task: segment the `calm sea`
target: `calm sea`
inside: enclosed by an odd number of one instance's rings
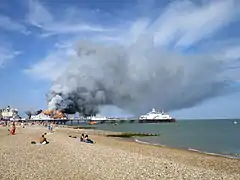
[[[180,120],[176,123],[147,124],[130,123],[115,125],[110,124],[106,124],[98,125],[98,129],[114,131],[129,132],[157,133],[160,133],[160,136],[152,137],[145,137],[137,138],[137,140],[148,143],[155,144],[164,145],[172,147],[188,149],[196,150],[204,152],[219,154],[233,157],[240,158],[240,119],[237,124],[234,124],[234,120]]]

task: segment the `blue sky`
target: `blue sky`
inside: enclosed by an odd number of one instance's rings
[[[215,1],[211,0],[177,1],[131,0],[123,0],[101,1],[91,0],[71,1],[23,0],[2,0],[0,6],[0,79],[2,83],[0,90],[1,95],[0,102],[1,106],[13,105],[22,110],[31,109],[46,108],[46,100],[45,95],[49,90],[52,82],[57,79],[64,70],[67,61],[75,52],[75,45],[79,40],[84,39],[110,45],[121,45],[127,47],[136,41],[143,33],[153,35],[155,45],[172,53],[178,52],[184,55],[210,55],[224,64],[220,77],[232,83],[227,87],[228,93],[217,97],[213,97],[197,103],[194,107],[173,111],[172,115],[178,118],[224,118],[240,116],[239,106],[240,92],[239,80],[240,76],[239,66],[240,54],[240,3],[236,0],[223,0]],[[110,111],[118,115],[124,113],[116,109]],[[108,112],[105,107],[103,113]],[[192,60],[193,62],[201,59]]]

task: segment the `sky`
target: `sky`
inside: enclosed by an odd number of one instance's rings
[[[177,118],[233,118],[240,117],[239,104],[240,92],[240,3],[236,0],[163,0],[159,1],[149,0],[105,0],[101,1],[93,0],[64,0],[58,1],[38,0],[2,0],[0,6],[0,78],[1,82],[0,91],[1,95],[0,102],[1,107],[9,105],[16,107],[22,111],[47,108],[46,95],[49,91],[51,86],[63,73],[69,60],[76,55],[76,44],[81,40],[91,41],[110,46],[121,46],[129,48],[144,35],[152,35],[154,46],[166,51],[173,56],[177,53],[183,57],[191,55],[195,57],[206,56],[206,58],[191,58],[191,64],[200,61],[212,61],[217,60],[222,63],[220,79],[228,81],[224,88],[228,92],[212,96],[187,107],[171,111],[171,115]],[[128,115],[126,111],[113,107],[105,106],[100,113],[108,115]],[[200,79],[192,77],[196,85]],[[206,69],[212,70],[205,63]],[[185,94],[190,93],[190,88]]]

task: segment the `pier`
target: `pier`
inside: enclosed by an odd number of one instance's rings
[[[99,120],[81,119],[33,119],[35,120],[27,119],[23,120],[19,119],[20,120],[10,120],[12,121],[16,121],[33,122],[46,122],[60,124],[64,125],[68,124],[72,125],[81,124],[95,125],[96,124],[115,124],[132,123],[168,123],[177,122],[174,120],[151,120],[133,119],[117,119],[111,120],[113,119],[107,120]]]
[[[118,119],[110,120],[112,119],[108,120],[97,120],[81,119],[73,119],[71,120],[66,120],[66,122],[70,122],[70,124],[88,124],[92,125],[97,124],[115,124],[132,123],[169,123],[176,122],[175,119],[173,119],[167,120],[169,119],[163,120],[149,120],[133,119]]]

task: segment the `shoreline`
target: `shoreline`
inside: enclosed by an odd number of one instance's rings
[[[201,163],[196,166],[204,166],[209,163],[209,159],[213,167],[217,164],[221,164],[222,160],[224,163],[233,162],[237,163],[239,168],[240,168],[240,159],[236,158],[232,158],[215,154],[204,153],[197,151],[190,150],[188,149],[171,147],[163,145],[156,145],[149,143],[144,143],[136,142],[134,137],[128,138],[123,138],[109,137],[105,136],[106,134],[107,133],[111,133],[111,131],[96,130],[88,130],[82,129],[81,132],[87,132],[93,139],[99,137],[106,140],[107,141],[109,141],[109,143],[104,142],[104,143],[100,142],[98,143],[109,146],[118,144],[116,147],[119,149],[129,150],[127,151],[131,152],[135,152],[135,147],[141,149],[137,152],[144,155],[148,154],[149,156],[148,150],[154,151],[155,153],[151,152],[151,155],[157,158],[161,158],[161,155],[158,155],[158,153],[162,153],[168,158],[172,159],[172,158],[176,159],[181,162],[187,162],[191,164],[192,164],[191,160],[196,158],[199,162]],[[126,145],[128,148],[124,147],[123,149],[122,145]],[[99,131],[102,133],[98,134],[95,133]],[[222,166],[221,165],[220,169],[224,168]],[[103,133],[101,132],[105,132],[105,135]],[[227,169],[225,167],[224,170]],[[133,148],[130,147],[133,146]],[[117,132],[112,132],[115,133]]]
[[[127,138],[121,137],[116,137],[106,136],[108,135],[125,133],[127,132],[123,132],[117,131],[118,132],[112,131],[107,131],[99,129],[95,128],[97,129],[77,129],[84,132],[86,131],[90,132],[91,135],[96,135],[104,136],[104,137],[116,140],[128,142],[133,142],[133,143],[145,145],[150,147],[152,146],[156,147],[163,148],[180,151],[183,151],[191,153],[195,153],[197,154],[210,156],[222,158],[238,160],[240,161],[240,156],[223,154],[210,152],[198,150],[199,149],[189,148],[183,148],[171,146],[166,145],[157,143],[151,143],[146,141],[142,141],[136,138],[139,138],[137,137],[125,137]],[[65,128],[75,129],[70,126],[69,126]],[[96,132],[100,132],[96,134],[95,134]],[[92,134],[91,133],[94,131],[94,133]]]
[[[197,153],[212,156],[222,157],[224,158],[240,160],[240,154],[235,155],[227,154],[223,154],[214,152],[210,152],[193,148],[185,147],[176,147],[163,144],[159,143],[153,143],[145,141],[139,140],[138,137],[125,137],[127,138],[121,137],[105,137],[110,138],[116,139],[115,138],[122,141],[131,141],[136,143],[143,144],[150,146],[162,147],[171,149],[182,150],[184,151]],[[95,132],[101,132],[101,134],[106,134],[104,135],[113,134],[117,134],[126,133],[128,132],[120,131],[110,131],[98,129],[97,127],[93,129]],[[78,129],[81,130],[92,130],[88,128],[85,128],[87,129],[82,128],[84,129]],[[71,126],[66,126],[66,128],[71,128],[75,129]],[[129,133],[133,133],[135,132],[131,132]],[[147,137],[146,135],[145,137]]]
[[[210,179],[226,179],[231,180],[240,179],[240,160],[208,155],[186,150],[142,144],[134,141],[134,138],[122,138],[110,137],[104,136],[111,131],[80,129],[76,129],[64,127],[57,127],[54,132],[46,135],[47,140],[51,143],[40,146],[32,145],[30,142],[38,139],[41,134],[48,132],[47,128],[36,125],[33,126],[26,126],[25,128],[17,127],[16,135],[13,136],[7,135],[7,128],[0,128],[0,152],[2,155],[0,158],[0,179],[16,178],[20,180],[29,179],[62,179],[65,177],[70,180],[74,180],[81,179],[86,180],[99,179],[110,180],[114,179],[119,180],[126,179],[133,180],[137,179],[142,180],[151,179],[155,180],[162,179]],[[88,134],[90,138],[97,143],[91,144],[80,142],[79,138],[82,133]],[[69,135],[78,137],[72,139]]]
[[[181,150],[189,152],[192,152],[206,155],[220,157],[231,159],[233,159],[240,160],[240,156],[236,155],[237,156],[231,155],[229,155],[217,153],[210,152],[198,150],[199,149],[187,148],[181,148],[169,146],[163,144],[153,143],[148,142],[139,140],[137,138],[133,138],[133,141],[140,144],[144,144],[144,145],[160,147],[172,149]]]

